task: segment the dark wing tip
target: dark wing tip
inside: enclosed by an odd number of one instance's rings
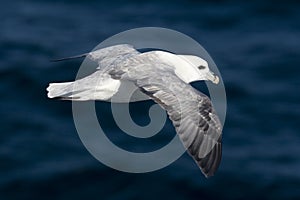
[[[197,163],[205,177],[208,178],[214,175],[216,172],[220,164],[222,155],[222,144],[223,143],[220,142],[216,143],[213,149],[203,158],[199,159],[199,161],[197,161]]]
[[[68,60],[74,59],[78,58],[85,57],[89,54],[87,53],[82,54],[73,56],[67,57],[56,59],[50,59],[50,62],[56,62]]]

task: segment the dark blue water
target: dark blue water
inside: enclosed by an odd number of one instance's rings
[[[299,78],[300,68],[300,4],[295,1],[253,1],[246,3],[231,1],[151,1],[85,1],[81,0],[53,1],[30,1],[1,1],[0,16],[0,88],[1,102],[0,106],[1,120],[0,149],[0,199],[158,199],[162,198],[185,199],[300,199],[300,111]],[[186,154],[169,166],[159,171],[143,174],[129,174],[108,168],[93,158],[83,146],[77,134],[72,117],[71,103],[46,99],[45,89],[49,82],[73,80],[80,65],[80,60],[52,64],[49,59],[86,52],[108,37],[121,31],[144,26],[156,26],[174,29],[192,37],[205,47],[217,64],[225,82],[228,100],[228,111],[223,138],[223,156],[221,165],[216,175],[206,180],[191,158]],[[106,129],[111,131],[111,138],[114,142],[131,150],[145,151],[158,148],[173,136],[168,133],[162,137],[162,141],[132,142],[130,137],[120,134],[112,119],[103,117]],[[97,106],[103,116],[109,115],[110,104],[100,102]],[[135,115],[141,123],[147,123],[147,111]],[[144,105],[137,104],[139,110]]]

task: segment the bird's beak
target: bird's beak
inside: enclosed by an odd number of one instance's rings
[[[208,80],[209,80],[215,84],[218,84],[219,82],[219,78],[216,74],[215,76],[214,73],[210,71],[206,74],[207,81]]]

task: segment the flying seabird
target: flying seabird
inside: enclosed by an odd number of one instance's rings
[[[142,53],[136,50],[133,46],[126,44],[122,44],[99,49],[82,55],[59,59],[55,61],[59,61],[81,57],[86,57],[97,63],[97,70],[92,74],[73,82],[55,83],[50,83],[47,89],[49,98],[58,98],[66,100],[81,101],[93,100],[110,101],[114,96],[131,87],[135,87],[143,95],[154,101],[167,111],[168,115],[174,126],[184,146],[200,168],[203,174],[207,177],[214,175],[220,164],[222,153],[222,126],[210,100],[206,95],[193,88],[189,83],[202,80],[208,80],[216,84],[219,82],[219,78],[211,72],[206,61],[198,56],[190,55],[178,55],[168,52],[155,50]],[[124,102],[129,101],[125,98],[120,97],[117,102]],[[139,99],[131,99],[131,101],[139,101]]]

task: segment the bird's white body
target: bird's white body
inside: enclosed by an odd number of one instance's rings
[[[117,103],[123,103],[141,101],[150,99],[148,96],[139,91],[138,87],[135,86],[132,82],[124,80],[117,80],[106,74],[102,74],[93,80],[97,80],[97,84],[90,84],[88,87],[90,88],[83,88],[87,91],[82,91],[80,100],[96,100],[109,101]],[[201,58],[193,55],[177,55],[172,53],[161,51],[152,51],[141,54],[143,56],[149,54],[167,65],[174,67],[174,72],[180,79],[186,83],[188,83],[199,80],[206,80],[207,78],[205,72],[209,72],[209,69],[207,68],[200,72],[197,66],[208,66],[207,62]],[[48,97],[51,98],[58,96],[56,88],[63,86],[64,83],[51,83],[48,89]],[[82,82],[86,82],[84,78],[82,80],[78,80],[74,82],[70,82],[73,87],[73,91],[77,91],[77,87],[78,88],[82,89]]]

